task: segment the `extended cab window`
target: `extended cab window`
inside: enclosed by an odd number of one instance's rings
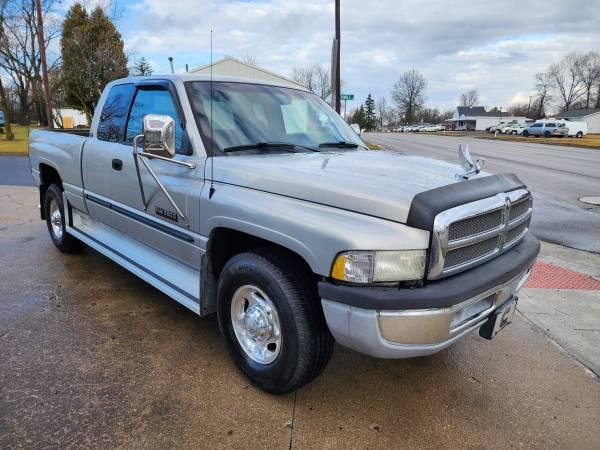
[[[109,92],[101,113],[96,136],[98,140],[113,142],[122,142],[124,135],[125,127],[125,123],[127,119],[127,115],[135,89],[132,84],[117,85],[112,87]]]
[[[183,132],[174,102],[169,91],[162,87],[156,86],[139,88],[136,94],[131,110],[127,124],[126,136],[125,143],[132,143],[135,136],[142,134],[142,127],[143,117],[148,114],[168,115],[174,119],[176,127],[176,149],[179,153],[181,147]]]
[[[556,127],[556,124],[554,123],[547,123],[545,126],[545,127],[550,128]]]

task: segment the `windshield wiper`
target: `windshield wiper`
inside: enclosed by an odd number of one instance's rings
[[[233,152],[265,148],[266,149],[271,149],[292,150],[296,148],[302,148],[307,149],[314,152],[319,150],[308,147],[296,144],[284,142],[258,142],[258,143],[233,146],[227,147],[223,149],[223,152]]]
[[[327,142],[326,142],[319,144],[319,147],[330,147],[349,148],[356,148],[360,146],[354,142],[346,141],[341,140],[343,141]]]

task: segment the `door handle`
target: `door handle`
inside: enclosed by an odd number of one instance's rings
[[[123,163],[121,159],[113,159],[112,162],[112,168],[117,171],[121,171],[123,166]]]

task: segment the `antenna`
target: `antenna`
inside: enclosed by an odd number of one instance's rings
[[[171,70],[171,74],[174,74],[173,57],[169,56],[171,57],[168,57],[168,58],[170,65]]]
[[[211,169],[210,179],[211,177],[211,183],[209,191],[209,199],[211,199],[215,191],[214,184],[214,144],[213,111],[213,29],[210,32],[210,128],[211,132],[210,143]]]

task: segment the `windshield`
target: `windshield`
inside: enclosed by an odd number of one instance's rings
[[[225,82],[212,82],[213,95],[212,110],[213,134],[210,125],[211,101],[211,87],[209,81],[186,82],[186,90],[205,146],[208,150],[213,139],[215,156],[226,154],[222,150],[240,146],[253,146],[260,143],[285,143],[299,146],[299,150],[327,150],[324,144],[333,144],[343,142],[356,144],[359,148],[367,148],[365,144],[346,122],[318,96],[308,92],[287,88],[247,83]],[[276,148],[263,145],[253,150],[248,150],[254,153],[264,153]]]

